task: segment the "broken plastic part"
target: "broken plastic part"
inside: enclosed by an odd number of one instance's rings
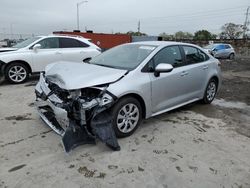
[[[120,149],[115,133],[112,126],[112,119],[110,115],[110,114],[105,111],[104,111],[94,116],[94,117],[91,122],[91,127],[93,132],[96,136],[98,138],[114,151],[119,151]]]
[[[87,144],[96,144],[95,139],[92,135],[90,135],[86,129],[86,127],[81,127],[78,125],[72,120],[70,120],[69,125],[69,126],[66,130],[64,136],[62,137],[62,141],[64,148],[67,153],[74,149],[75,148],[80,145]]]

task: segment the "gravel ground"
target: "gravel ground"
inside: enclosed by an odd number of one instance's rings
[[[130,138],[118,139],[122,150],[118,152],[111,151],[100,142],[95,145],[82,145],[69,154],[64,153],[61,143],[61,138],[49,129],[39,118],[34,108],[34,84],[38,81],[36,77],[27,83],[20,85],[10,85],[3,83],[0,87],[0,187],[22,187],[26,188],[33,187],[69,187],[73,188],[84,187],[141,187],[154,188],[158,187],[169,188],[214,188],[218,187],[225,188],[250,188],[250,88],[250,59],[238,59],[234,61],[222,60],[223,80],[223,85],[215,101],[210,105],[204,105],[197,103],[191,104],[181,108],[144,121],[142,126]]]

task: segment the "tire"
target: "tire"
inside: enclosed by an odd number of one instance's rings
[[[133,134],[140,124],[142,119],[142,109],[140,104],[139,101],[132,97],[127,97],[120,99],[111,110],[112,115],[113,119],[113,123],[112,121],[114,131],[117,137],[120,138],[127,137]]]
[[[229,56],[229,59],[232,60],[235,58],[235,54],[233,53],[232,52]]]
[[[217,91],[218,84],[216,80],[213,77],[208,83],[205,91],[204,96],[202,100],[203,103],[206,104],[210,104],[214,99],[216,95]]]
[[[10,83],[14,84],[18,84],[23,83],[28,79],[29,75],[29,70],[26,65],[25,65],[21,63],[15,62],[17,63],[12,63],[6,67],[5,72],[5,77]]]

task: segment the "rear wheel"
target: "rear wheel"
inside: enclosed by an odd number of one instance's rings
[[[229,56],[229,59],[232,60],[235,58],[235,54],[231,53]]]
[[[27,66],[23,65],[25,64],[20,63],[16,62],[18,63],[12,63],[6,67],[5,72],[5,77],[10,83],[17,84],[25,82],[28,78],[29,76],[29,72]]]
[[[125,97],[127,98],[123,98],[119,101],[116,104],[112,109],[113,125],[114,130],[117,137],[121,137],[120,138],[129,136],[133,134],[136,129],[137,129],[141,122],[142,116],[142,109],[140,104],[139,101],[132,97]]]
[[[208,104],[210,104],[214,99],[216,95],[217,89],[218,82],[217,84],[217,82],[213,77],[209,82],[206,89],[202,102],[203,100],[203,103]]]

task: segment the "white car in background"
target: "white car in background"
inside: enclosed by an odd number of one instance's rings
[[[40,36],[31,38],[19,43],[11,48],[9,48],[5,51],[4,49],[0,50],[0,75],[4,76],[9,82],[14,84],[21,83],[25,82],[28,78],[30,74],[37,73],[44,71],[46,66],[49,64],[60,61],[67,61],[83,63],[83,62],[92,58],[100,54],[101,50],[99,47],[92,43],[87,39],[82,37],[72,36],[54,35],[49,36]]]

